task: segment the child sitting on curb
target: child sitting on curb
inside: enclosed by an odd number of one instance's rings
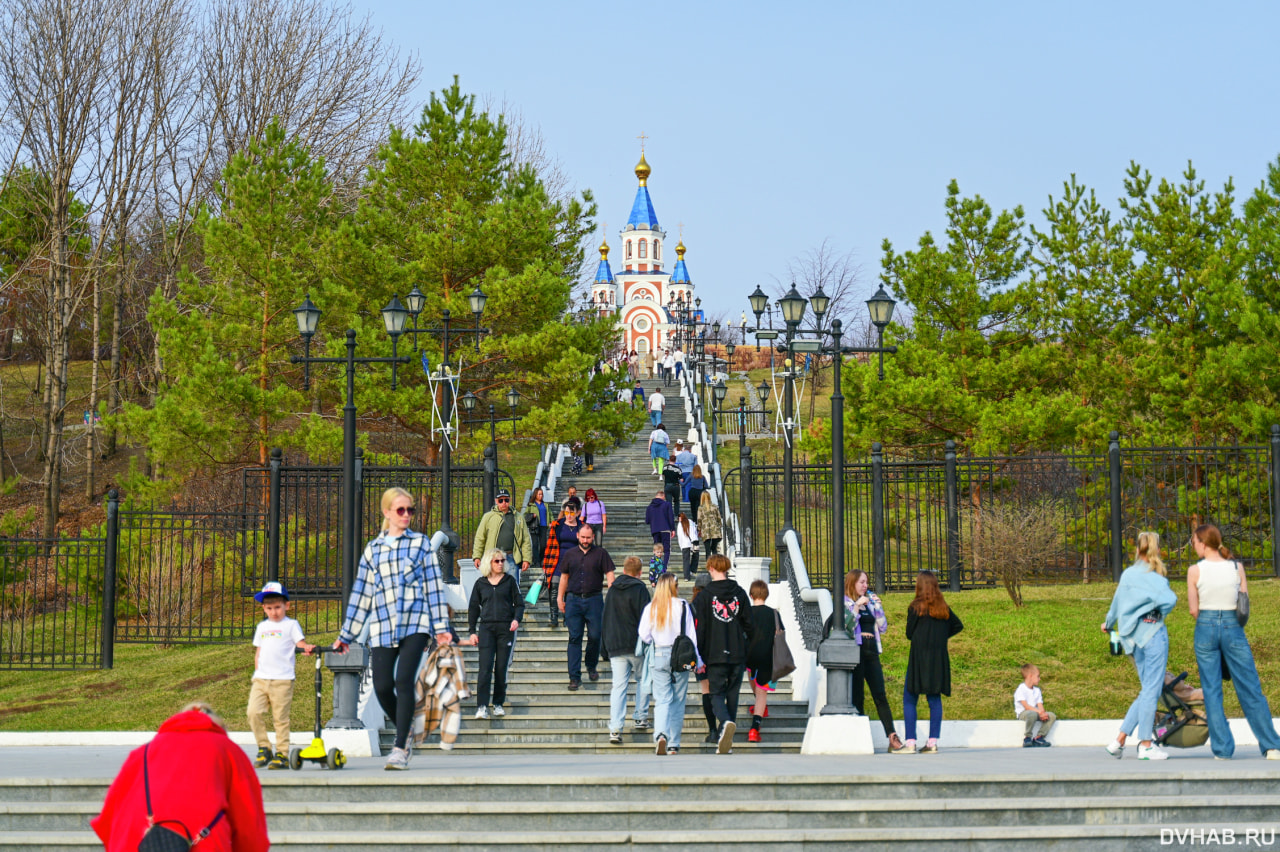
[[[1038,685],[1040,680],[1040,672],[1037,666],[1029,663],[1022,666],[1023,683],[1018,686],[1014,693],[1015,715],[1025,723],[1023,747],[1049,747],[1046,736],[1056,722],[1056,715],[1044,710],[1042,693]],[[1035,734],[1036,725],[1040,725],[1039,734]]]

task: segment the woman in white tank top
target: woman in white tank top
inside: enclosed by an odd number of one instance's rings
[[[1236,615],[1237,592],[1247,592],[1247,581],[1242,565],[1230,560],[1230,553],[1223,544],[1220,531],[1215,525],[1202,525],[1195,530],[1191,543],[1202,560],[1188,569],[1188,609],[1196,620],[1194,646],[1204,697],[1212,751],[1217,759],[1231,759],[1235,744],[1223,708],[1223,668],[1230,672],[1242,709],[1265,757],[1280,760],[1280,738],[1275,729],[1267,700],[1262,690],[1250,646]]]

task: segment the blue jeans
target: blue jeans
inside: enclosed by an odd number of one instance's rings
[[[1227,758],[1233,756],[1235,743],[1224,712],[1222,666],[1224,661],[1229,669],[1240,704],[1251,729],[1257,738],[1261,752],[1280,748],[1280,738],[1275,730],[1267,699],[1263,694],[1250,646],[1233,610],[1202,610],[1197,617],[1194,636],[1194,647],[1201,680],[1212,751],[1217,756]]]
[[[680,746],[685,714],[685,707],[688,689],[689,672],[671,669],[671,647],[654,647],[652,675],[655,710],[654,729],[654,741],[661,735],[665,736],[670,747],[676,748]]]
[[[918,695],[910,692],[904,685],[903,709],[904,723],[904,739],[913,740],[917,739],[917,715]],[[930,714],[929,725],[929,739],[939,739],[943,713],[941,694],[931,694],[926,696]]]
[[[1167,630],[1162,623],[1149,640],[1145,648],[1135,647],[1133,658],[1141,683],[1140,692],[1130,706],[1119,729],[1127,735],[1135,734],[1140,742],[1151,741],[1158,698],[1163,689],[1169,650],[1169,642]]]
[[[603,607],[603,597],[600,593],[590,597],[566,594],[565,622],[569,633],[567,652],[569,677],[571,681],[581,681],[581,676],[584,624],[587,632],[586,655],[587,672],[596,671],[598,663]]]
[[[651,421],[654,427],[657,427],[662,422],[663,414],[662,410],[651,410],[650,415]]]
[[[632,674],[636,679],[636,690],[634,719],[637,723],[646,719],[650,702],[649,689],[643,678],[643,659],[636,655],[616,655],[609,658],[612,676],[610,728],[610,732],[621,732],[624,725],[628,688]]]

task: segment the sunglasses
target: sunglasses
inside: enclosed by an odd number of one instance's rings
[[[500,504],[505,504],[510,502],[509,498],[499,498],[495,501]]]
[[[505,559],[494,559],[491,564],[496,565],[505,565]]]
[[[395,511],[397,515],[403,517],[407,515],[411,517],[415,514],[415,507],[407,507],[401,506],[397,507]]]

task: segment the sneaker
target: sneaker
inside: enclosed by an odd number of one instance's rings
[[[1137,751],[1137,758],[1140,760],[1164,760],[1168,759],[1168,754],[1157,746],[1153,745],[1145,747],[1139,744]]]
[[[490,719],[490,713],[487,705],[480,705],[475,715],[475,718],[481,720],[486,720]]]
[[[393,747],[383,768],[388,771],[403,771],[409,768],[410,753],[408,749],[398,748]]]
[[[572,680],[569,682],[568,689],[571,691],[576,691],[580,688],[581,684],[581,680]]]
[[[267,764],[268,770],[283,770],[289,768],[288,757],[283,753],[277,751]]]
[[[893,754],[916,754],[917,752],[915,740],[907,740],[904,744],[897,748],[892,749],[890,753]]]
[[[1030,748],[1035,746],[1034,738],[1030,737],[1024,737],[1022,748]]]
[[[1104,748],[1108,754],[1117,759],[1122,758],[1123,752],[1126,747],[1117,740],[1114,740]]]
[[[267,766],[273,756],[271,750],[265,747],[260,747],[254,761],[254,767],[261,768]]]
[[[761,736],[758,728],[750,728],[747,738],[749,742],[756,743],[761,742]]]
[[[1051,747],[1051,743],[1050,743],[1042,736],[1036,736],[1033,741],[1033,745],[1036,747]]]
[[[500,704],[492,707],[491,713],[494,718],[500,718],[505,716],[505,711],[504,706]]]
[[[703,742],[709,744],[713,744],[717,743],[718,739],[717,735],[715,731],[710,731],[704,738]]]
[[[615,745],[622,745],[623,740],[620,732],[611,731],[609,735],[609,743]]]
[[[651,723],[647,720],[639,720],[634,722],[633,729],[634,731],[641,732],[651,730]]]
[[[733,738],[736,731],[736,723],[732,721],[726,721],[723,725],[719,734],[717,752],[720,754],[727,754],[731,752]]]
[[[655,755],[665,755],[668,753],[666,736],[660,734],[656,740],[655,751]]]
[[[939,750],[936,743],[928,743],[918,749],[918,754],[937,754]]]
[[[1266,751],[1264,757],[1268,760],[1280,760],[1280,750],[1275,749],[1271,749]]]
[[[672,747],[668,749],[667,754],[673,756],[678,755],[680,751],[678,747]]]
[[[903,743],[896,733],[889,736],[889,738],[886,750],[887,753],[893,753],[894,751],[903,747]]]
[[[593,682],[598,681],[600,676],[597,670],[589,670],[588,675],[589,679]]]

